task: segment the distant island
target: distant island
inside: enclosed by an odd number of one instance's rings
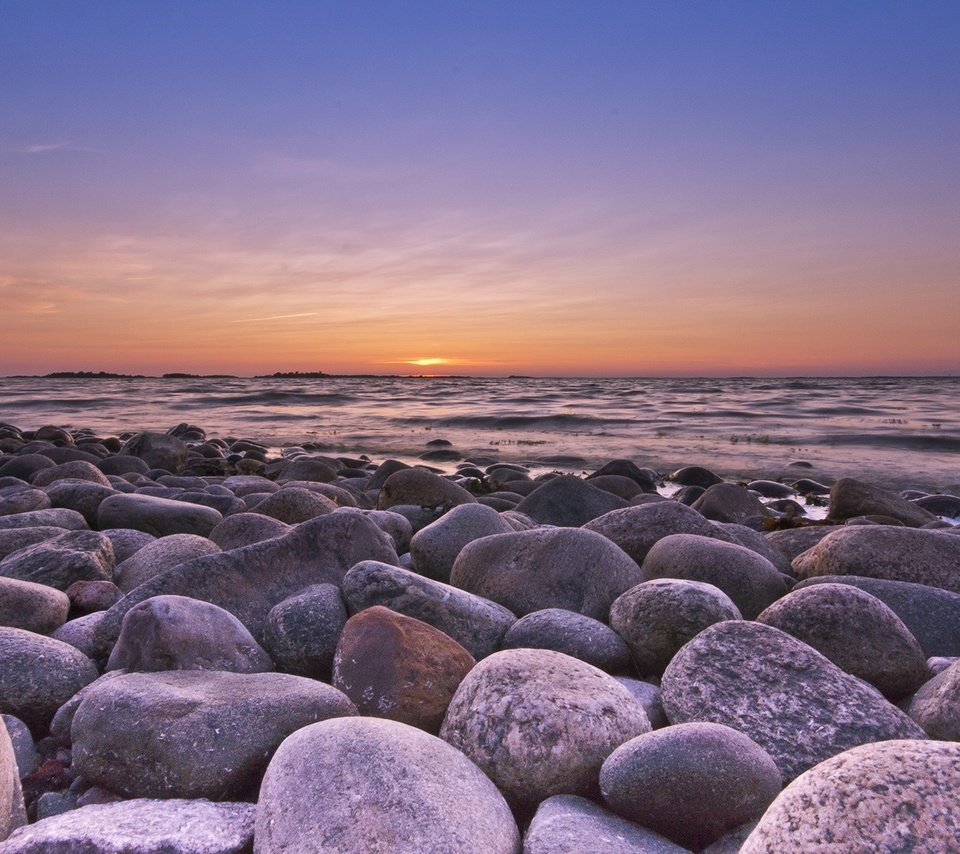
[[[283,379],[312,378],[324,378],[333,376],[325,372],[319,371],[287,371],[285,372],[276,372],[272,374],[256,375],[253,378],[264,379],[272,378]]]
[[[87,371],[59,371],[46,374],[41,378],[63,378],[72,379],[76,378],[85,379],[107,379],[122,378],[141,379],[148,378],[144,375],[137,375],[114,373],[102,371],[97,372]]]

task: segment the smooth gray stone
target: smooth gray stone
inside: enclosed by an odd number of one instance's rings
[[[158,538],[146,544],[134,554],[115,567],[113,579],[122,592],[128,593],[141,584],[154,578],[174,567],[205,555],[220,553],[220,548],[209,539],[193,534],[174,534]]]
[[[0,563],[0,576],[44,584],[65,592],[75,581],[88,580],[111,580],[115,562],[112,544],[107,537],[97,531],[69,531],[58,536],[32,545],[8,555]]]
[[[83,516],[76,511],[63,508],[49,508],[4,516],[0,516],[0,530],[43,527],[53,527],[71,530],[88,530],[89,526]]]
[[[917,527],[937,520],[937,516],[890,490],[852,478],[841,478],[832,487],[830,493],[829,515],[830,519],[843,520],[858,517],[876,515],[889,517],[897,520],[908,526]]]
[[[463,504],[453,508],[436,521],[419,530],[409,541],[409,549],[417,572],[430,578],[443,582],[449,582],[451,569],[457,556],[466,544],[481,537],[495,534],[512,532],[513,528],[493,509],[480,504]]]
[[[561,609],[544,609],[524,616],[509,628],[501,643],[501,649],[520,648],[536,648],[549,649],[566,654],[590,664],[609,673],[620,673],[629,670],[631,662],[630,650],[619,635],[607,625],[584,615]]]
[[[220,512],[212,508],[183,501],[143,494],[121,494],[107,497],[100,505],[97,516],[97,525],[100,529],[109,528],[132,528],[160,537],[175,534],[195,534],[206,537],[223,518]]]
[[[578,528],[586,523],[611,511],[627,507],[627,502],[618,496],[594,486],[576,476],[560,476],[546,481],[523,499],[517,507],[517,511],[525,514],[542,524]]]

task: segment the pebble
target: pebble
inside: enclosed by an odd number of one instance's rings
[[[848,479],[836,481],[826,523],[796,513],[779,519],[761,501],[800,499],[778,480],[753,481],[749,490],[699,466],[674,474],[683,491],[668,499],[656,492],[661,476],[628,460],[613,460],[587,476],[539,475],[522,466],[471,457],[454,472],[330,456],[312,443],[280,454],[248,440],[208,438],[199,426],[181,425],[169,432],[104,438],[50,426],[34,433],[0,429],[0,709],[15,730],[17,756],[29,746],[40,766],[23,790],[0,745],[0,838],[28,813],[33,824],[14,832],[0,850],[97,850],[296,851],[369,849],[520,851],[519,818],[530,854],[605,851],[808,850],[825,838],[859,851],[939,844],[921,828],[950,828],[956,809],[953,744],[960,734],[956,704],[960,650],[960,537],[930,511],[955,506],[956,496],[896,493]],[[911,819],[895,824],[900,801],[911,803]],[[817,484],[797,482],[800,492],[823,492]]]

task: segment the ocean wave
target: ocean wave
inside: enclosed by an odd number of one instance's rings
[[[809,438],[805,443],[835,446],[854,446],[932,452],[960,452],[960,436],[946,435],[937,435],[862,433],[838,434],[834,433]]]
[[[333,405],[350,403],[356,400],[356,396],[340,393],[312,393],[271,390],[237,395],[209,395],[209,389],[206,389],[204,404],[252,406],[254,405],[313,404]]]
[[[569,414],[535,415],[513,415],[458,415],[441,417],[417,416],[393,419],[394,423],[406,426],[422,426],[426,425],[456,428],[493,429],[518,429],[565,430],[589,428],[596,429],[604,425],[617,424],[634,424],[635,418],[599,418],[594,416]]]

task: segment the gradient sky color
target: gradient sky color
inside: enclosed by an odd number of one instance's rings
[[[0,0],[0,374],[74,370],[259,373],[283,370],[394,373],[648,375],[952,373],[960,364],[960,2],[861,0],[602,2],[393,2],[172,2]]]

